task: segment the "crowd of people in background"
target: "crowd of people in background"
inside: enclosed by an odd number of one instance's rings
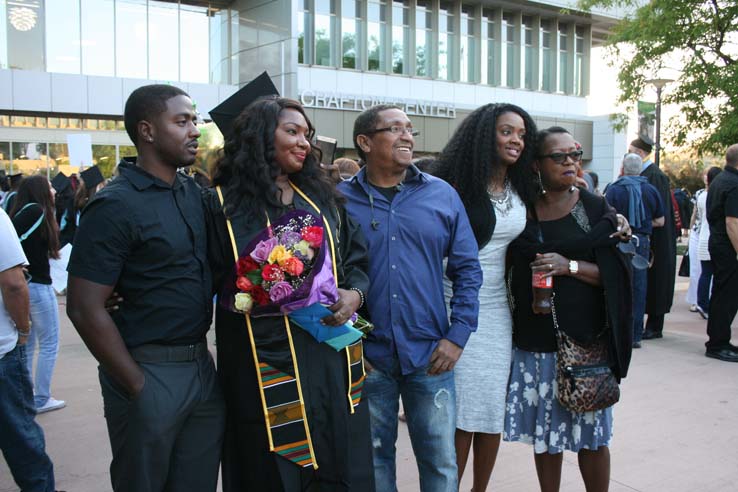
[[[598,174],[582,170],[583,149],[565,127],[538,128],[526,110],[510,104],[486,104],[465,117],[439,156],[413,159],[415,131],[411,118],[397,106],[379,104],[357,115],[352,138],[358,160],[342,158],[325,165],[313,144],[316,130],[298,101],[260,93],[229,122],[222,156],[211,173],[180,171],[195,161],[200,133],[190,96],[174,86],[152,85],[135,89],[126,103],[124,121],[139,156],[122,160],[109,184],[95,166],[72,176],[7,176],[0,215],[0,369],[18,376],[0,386],[0,445],[16,481],[23,490],[54,491],[53,469],[34,415],[66,406],[50,393],[59,344],[59,315],[50,272],[56,260],[68,257],[67,314],[97,362],[113,459],[109,470],[114,491],[215,491],[221,471],[224,491],[397,491],[395,445],[402,406],[424,491],[455,491],[469,467],[475,492],[487,490],[502,440],[531,444],[541,491],[559,489],[564,450],[575,452],[587,491],[605,491],[609,487],[613,405],[581,411],[569,407],[555,388],[562,369],[557,363],[563,339],[605,352],[607,373],[618,382],[627,375],[632,351],[645,340],[662,338],[666,313],[673,307],[677,233],[690,229],[688,301],[707,322],[706,356],[738,363],[738,348],[730,344],[730,325],[738,309],[738,144],[727,149],[725,170],[709,168],[692,214],[674,197],[667,176],[650,159],[653,144],[643,136],[630,142],[619,177],[600,192]],[[364,339],[338,351],[296,327],[287,316],[256,317],[212,299],[230,295],[232,276],[251,260],[242,254],[258,235],[301,209],[321,218],[335,277],[335,300],[321,323],[340,327],[360,312],[375,325]],[[217,369],[204,338],[215,318]]]

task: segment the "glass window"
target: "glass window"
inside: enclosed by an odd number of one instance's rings
[[[60,171],[68,176],[72,173],[77,171],[71,169],[67,143],[48,143],[48,150],[50,174],[55,176]]]
[[[569,85],[569,56],[570,42],[568,34],[568,25],[564,24],[560,24],[558,33],[559,37],[559,77],[557,90],[560,92],[567,92]]]
[[[116,49],[116,76],[121,77],[139,78],[143,79],[147,78],[147,68],[148,64],[147,53],[147,23],[146,0],[116,0],[115,5],[116,12],[115,17]],[[171,57],[171,52],[166,54]]]
[[[115,167],[117,163],[116,160],[116,150],[115,145],[92,145],[92,154],[93,162],[99,167],[101,172],[106,179],[112,176]]]
[[[34,142],[12,142],[12,166],[14,172],[21,172],[27,175],[46,173],[48,168],[47,149],[46,143]]]
[[[540,31],[541,43],[541,58],[539,67],[541,75],[540,80],[540,90],[552,92],[553,88],[552,79],[555,66],[555,59],[553,51],[552,24],[550,20],[542,19]]]
[[[440,2],[439,19],[438,59],[438,79],[451,80],[455,77],[453,71],[455,43],[454,21],[454,4],[451,2]]]
[[[575,30],[575,43],[574,66],[574,86],[573,90],[574,94],[580,96],[584,95],[584,72],[583,68],[585,47],[585,27],[577,26]]]
[[[133,157],[137,156],[137,152],[135,146],[120,145],[118,148],[119,154],[119,158],[128,157]]]
[[[523,36],[524,48],[522,52],[523,59],[521,64],[524,68],[524,88],[533,90],[535,87],[533,78],[534,76],[535,48],[533,45],[533,19],[528,16],[524,16],[522,20],[523,28]]]
[[[494,71],[495,63],[494,12],[486,9],[483,12],[481,39],[481,82],[490,85],[495,85]]]
[[[114,59],[115,47],[114,35],[115,31],[115,23],[114,0],[81,0],[81,25],[82,73],[86,75],[111,76],[115,75]]]
[[[361,68],[361,62],[359,54],[359,45],[361,37],[361,30],[362,26],[361,17],[361,3],[356,0],[343,0],[341,11],[342,18],[341,23],[341,51],[342,55],[341,66],[344,68],[357,69]]]
[[[460,49],[460,80],[464,82],[476,82],[478,78],[476,73],[477,57],[477,45],[475,28],[476,24],[474,13],[475,7],[467,5],[462,5],[461,18]]]
[[[386,46],[386,14],[387,4],[386,0],[368,0],[367,42],[367,52],[368,70],[373,71],[386,71],[386,58],[384,53]]]
[[[336,21],[335,10],[335,0],[315,0],[315,65],[331,66],[335,65],[333,49],[333,41],[335,38],[335,25]]]
[[[416,61],[416,75],[428,77],[432,76],[432,27],[432,5],[431,0],[416,0],[416,31],[415,35],[416,39],[416,51],[415,55]]]
[[[515,25],[513,13],[503,13],[502,24],[503,48],[502,53],[501,68],[502,74],[501,79],[506,87],[513,87],[515,82],[515,72],[514,68],[515,64],[515,46],[516,42],[515,35]]]
[[[174,81],[179,80],[179,58],[175,54],[179,53],[178,4],[150,0],[148,12],[148,39],[149,55],[148,59],[149,67],[148,78],[167,81]]]
[[[5,69],[9,68],[8,59],[7,32],[8,22],[4,19],[7,19],[7,15],[6,2],[0,1],[0,69]]]
[[[181,4],[179,13],[180,59],[180,80],[188,82],[207,83],[209,79],[209,50],[208,21],[207,8]]]
[[[11,162],[10,155],[10,142],[0,142],[0,169],[4,170],[8,173],[10,173]]]
[[[408,49],[410,40],[409,14],[409,0],[394,0],[392,3],[393,12],[392,13],[392,72],[398,74],[407,74],[409,69],[409,53]]]
[[[214,13],[211,8],[211,16],[209,20],[209,47],[210,51],[209,58],[210,62],[209,71],[210,71],[209,82],[215,84],[225,84],[230,83],[228,73],[228,28],[228,10],[221,10]]]
[[[0,127],[9,127],[10,125],[10,116],[8,115],[0,115]]]
[[[305,43],[306,35],[306,29],[310,24],[309,0],[298,0],[298,15],[297,19],[298,29],[298,63],[310,64],[310,60],[306,53],[307,47]]]
[[[28,70],[45,71],[46,67],[45,60],[45,10],[42,2],[35,0],[15,0],[11,2],[3,2],[6,10],[2,22],[7,22],[5,29],[7,30],[7,68]]]
[[[46,23],[46,68],[48,72],[69,73],[80,73],[81,69],[80,50],[80,13],[78,1],[60,0],[45,0],[46,17],[51,21]],[[64,22],[57,22],[62,18]]]

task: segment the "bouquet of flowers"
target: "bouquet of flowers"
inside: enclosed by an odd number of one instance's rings
[[[294,210],[285,214],[258,234],[247,246],[236,263],[231,277],[219,298],[219,302],[227,309],[248,314],[254,317],[286,315],[296,324],[311,333],[318,341],[327,343],[338,350],[359,339],[363,334],[348,324],[338,327],[329,327],[321,324],[319,319],[331,313],[327,308],[339,299],[330,251],[321,219],[304,210]]]

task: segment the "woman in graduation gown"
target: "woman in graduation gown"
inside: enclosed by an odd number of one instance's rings
[[[216,326],[218,370],[228,409],[228,416],[222,463],[223,488],[224,492],[249,491],[374,491],[368,412],[360,397],[364,376],[361,341],[340,351],[320,342],[282,316],[252,317],[223,308],[219,301],[216,310]],[[232,281],[236,249],[241,256],[249,242],[269,224],[290,210],[305,210],[322,218],[331,232],[333,259],[337,267],[339,301],[329,308],[334,313],[322,319],[327,326],[344,324],[361,305],[368,287],[366,245],[359,229],[347,216],[342,206],[342,200],[319,167],[319,158],[310,144],[315,130],[297,101],[275,97],[255,101],[238,116],[213,175],[214,189],[206,195],[211,263],[217,292],[228,290],[225,283]]]

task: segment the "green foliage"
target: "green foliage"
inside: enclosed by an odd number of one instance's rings
[[[722,167],[724,164],[724,160],[713,155],[698,155],[697,152],[674,152],[672,153],[664,153],[661,158],[660,165],[662,169],[670,179],[672,188],[682,188],[686,189],[693,194],[698,190],[704,188],[703,176],[708,169],[713,166]]]
[[[738,2],[731,0],[652,0],[643,6],[639,0],[579,0],[579,7],[586,11],[592,8],[629,7],[632,13],[620,21],[607,41],[614,59],[619,65],[618,83],[621,90],[619,102],[631,105],[640,98],[648,79],[656,77],[660,69],[671,68],[676,61],[682,70],[676,83],[668,85],[663,96],[663,103],[678,105],[681,114],[672,120],[666,130],[675,145],[694,149],[699,153],[722,151],[728,145],[738,142],[738,47],[735,42],[738,35]]]

